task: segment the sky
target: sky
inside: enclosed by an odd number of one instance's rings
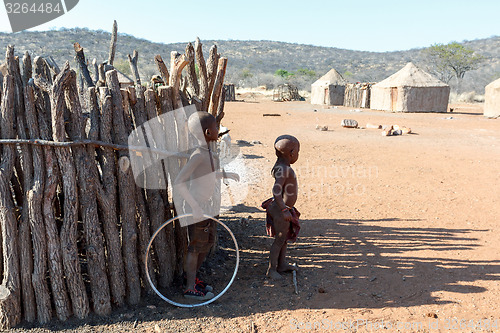
[[[169,0],[80,0],[75,8],[59,18],[34,28],[29,31],[56,30],[63,27],[111,31],[113,20],[118,21],[118,31],[155,42],[166,43],[193,41],[197,36],[202,40],[269,40],[366,51],[383,52],[425,47],[438,43],[479,39],[500,35],[500,1],[496,0],[420,0],[416,1],[400,0],[354,0],[309,0],[305,1],[291,0],[231,0],[227,1],[217,0],[208,1],[192,0],[177,1]],[[12,32],[4,7],[0,6],[0,32]]]

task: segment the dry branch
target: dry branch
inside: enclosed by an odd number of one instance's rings
[[[132,74],[133,73],[136,85],[137,86],[141,86],[141,81],[138,69],[138,51],[134,49],[133,56],[128,55],[129,62],[131,70]]]
[[[192,54],[188,54],[182,55],[177,52],[173,51],[171,53],[171,65],[170,76],[169,81],[172,88],[172,102],[174,109],[180,108],[182,105],[181,99],[179,93],[180,86],[181,82],[181,76],[183,68],[192,60]]]
[[[162,79],[165,85],[169,85],[170,75],[168,69],[160,55],[156,55],[155,58],[155,63],[156,63]]]
[[[114,20],[112,33],[110,45],[109,55],[108,59],[108,63],[109,65],[113,65],[115,56],[117,39],[117,33],[118,29],[116,20]]]
[[[195,51],[193,45],[189,42],[186,47],[185,52],[186,55],[189,60],[188,64],[186,66],[186,72],[187,84],[190,88],[191,86],[192,92],[193,94],[198,96],[200,91],[200,87],[199,86],[195,68]]]
[[[219,60],[217,69],[217,73],[211,95],[209,108],[208,112],[217,117],[217,110],[221,93],[223,86],[224,78],[226,70],[227,62],[227,58],[222,57]]]
[[[80,70],[81,75],[83,76],[86,87],[93,87],[94,83],[90,75],[84,53],[83,48],[78,42],[74,42],[74,49],[76,54],[75,59],[76,63],[77,63]]]
[[[209,94],[208,84],[207,69],[202,49],[202,44],[197,36],[195,44],[195,50],[196,62],[198,66],[199,72],[199,92],[198,97],[202,103],[201,107],[203,107],[203,104]]]
[[[207,65],[207,74],[208,86],[206,98],[203,102],[203,110],[209,111],[208,110],[210,103],[211,96],[215,82],[218,65],[219,60],[220,56],[217,52],[217,46],[213,45],[210,49],[209,54],[206,65]]]

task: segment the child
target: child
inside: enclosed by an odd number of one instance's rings
[[[218,140],[218,129],[215,117],[204,111],[193,113],[188,119],[188,130],[196,139],[198,146],[190,156],[189,160],[179,173],[175,181],[175,188],[185,201],[193,216],[188,226],[189,242],[184,268],[186,275],[186,288],[184,292],[184,297],[200,300],[207,300],[214,297],[213,288],[196,277],[197,273],[215,241],[216,223],[210,219],[204,219],[203,215],[216,216],[210,213],[210,200],[216,191],[216,179],[227,178],[239,181],[239,176],[235,173],[215,171],[214,162],[214,157],[209,147],[210,142]]]
[[[271,172],[275,180],[273,188],[273,197],[262,203],[262,207],[266,209],[267,215],[266,227],[268,235],[275,238],[270,250],[270,254],[269,267],[267,272],[267,276],[273,279],[282,279],[280,273],[286,271],[297,270],[296,266],[288,265],[285,260],[288,241],[294,242],[300,229],[299,220],[300,214],[294,206],[297,200],[298,188],[296,176],[291,164],[295,163],[298,159],[300,144],[296,138],[290,135],[282,135],[277,138],[274,144],[277,160]]]

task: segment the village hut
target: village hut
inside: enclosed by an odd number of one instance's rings
[[[488,84],[485,88],[485,100],[484,109],[483,113],[485,117],[494,118],[500,117],[500,78]]]
[[[311,104],[334,105],[343,105],[344,101],[344,95],[346,82],[342,75],[332,68],[331,70],[311,85]]]
[[[447,110],[450,90],[449,86],[416,66],[410,62],[399,71],[373,86],[371,92],[371,109],[397,112],[446,112]]]

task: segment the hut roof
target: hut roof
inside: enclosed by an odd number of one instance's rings
[[[341,85],[345,85],[346,83],[345,79],[342,76],[336,69],[332,68],[330,71],[313,83],[313,85],[325,85],[332,84]]]
[[[117,75],[119,83],[122,84],[134,84],[134,81],[129,77],[120,71],[115,68],[116,72],[117,70]]]
[[[436,78],[430,74],[422,70],[416,66],[411,62],[410,62],[400,70],[382,81],[376,84],[375,86],[380,87],[399,87],[403,86],[418,87],[443,87],[448,85]]]

